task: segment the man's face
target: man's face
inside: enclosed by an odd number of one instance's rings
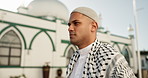
[[[75,12],[71,14],[68,25],[69,25],[68,31],[69,31],[70,40],[72,44],[79,46],[84,44],[87,43],[88,40],[90,35],[91,35],[91,26],[92,28],[91,24],[92,20],[89,18],[79,13]]]

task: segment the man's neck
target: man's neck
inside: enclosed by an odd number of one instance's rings
[[[82,49],[93,43],[96,39],[96,38],[92,40],[84,43],[84,44],[77,47],[80,49]]]

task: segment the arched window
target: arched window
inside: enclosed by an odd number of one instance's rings
[[[1,39],[0,40],[0,66],[20,66],[21,62],[21,42],[17,34],[12,30],[9,31],[3,35]]]
[[[125,47],[122,52],[121,52],[125,58],[126,60],[129,64],[130,66],[130,59],[128,51]]]
[[[74,52],[74,49],[72,47],[68,50],[67,59],[67,66],[69,63],[70,59]]]
[[[112,46],[114,47],[116,51],[121,52],[121,51],[120,47],[117,43]]]

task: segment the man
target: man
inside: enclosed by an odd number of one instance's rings
[[[67,74],[66,78],[135,78],[135,76],[125,59],[124,56],[117,52],[108,44],[103,43],[98,41],[98,40],[96,37],[96,35],[99,23],[99,19],[95,11],[89,8],[85,7],[79,7],[72,11],[72,12],[70,16],[69,23],[68,22],[69,27],[68,29],[70,38],[70,42],[75,45],[78,46],[79,50],[75,52],[70,60],[70,62],[68,66],[66,74]]]

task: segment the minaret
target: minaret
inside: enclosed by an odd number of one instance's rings
[[[24,4],[25,0],[22,0],[21,4],[17,9],[18,12],[23,14],[27,14],[27,9]]]
[[[102,14],[100,12],[99,17],[99,24],[98,31],[100,32],[104,32],[104,28],[102,26]]]

